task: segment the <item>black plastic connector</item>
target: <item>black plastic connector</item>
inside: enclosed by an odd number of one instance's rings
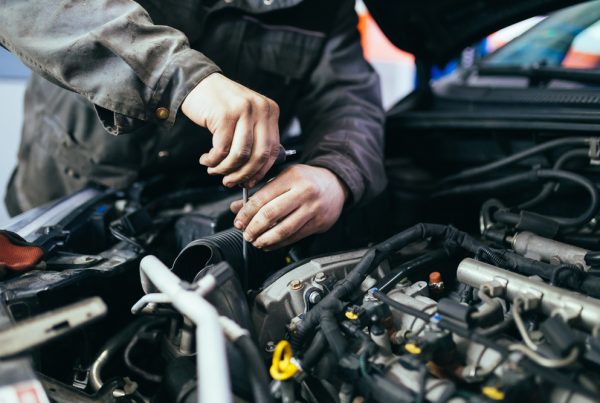
[[[475,308],[469,305],[462,304],[449,298],[443,298],[438,301],[438,313],[441,317],[442,324],[445,322],[450,322],[455,326],[470,329],[474,326],[475,322],[472,318],[472,314],[475,310]]]
[[[128,235],[135,236],[145,233],[153,227],[153,222],[151,217],[145,209],[141,209],[127,214],[123,216],[120,220],[122,227]]]
[[[574,347],[581,347],[581,343],[574,332],[560,316],[553,316],[544,321],[541,325],[540,329],[548,342],[561,356],[565,356],[570,353]]]

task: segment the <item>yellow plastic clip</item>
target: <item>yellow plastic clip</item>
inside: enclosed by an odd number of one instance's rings
[[[281,340],[277,345],[273,353],[272,364],[269,371],[271,376],[274,380],[285,381],[292,377],[297,373],[299,369],[292,361],[292,351],[290,343],[285,340]]]
[[[357,313],[351,310],[347,310],[345,313],[345,317],[350,320],[357,320],[359,317]]]
[[[498,401],[504,400],[505,396],[504,392],[493,386],[485,386],[483,387],[482,388],[482,393],[491,400]]]
[[[405,350],[411,354],[416,355],[417,355],[421,354],[422,350],[420,347],[413,343],[407,343],[405,346]]]

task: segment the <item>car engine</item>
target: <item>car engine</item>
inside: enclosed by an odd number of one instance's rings
[[[600,251],[597,216],[599,138],[561,137],[513,143],[510,152],[483,164],[448,168],[449,176],[423,168],[431,166],[417,157],[410,161],[400,156],[388,156],[390,183],[385,208],[366,206],[360,219],[351,220],[330,239],[322,237],[284,251],[266,252],[250,248],[247,260],[242,257],[242,232],[231,228],[230,202],[240,195],[212,185],[193,186],[160,177],[123,191],[89,188],[56,203],[15,218],[7,229],[45,249],[44,265],[23,273],[6,273],[0,287],[3,298],[0,337],[1,377],[6,385],[28,384],[42,389],[50,401],[201,402],[253,401],[258,402],[524,402],[597,402],[600,385]],[[440,159],[436,167],[443,170],[453,163]]]

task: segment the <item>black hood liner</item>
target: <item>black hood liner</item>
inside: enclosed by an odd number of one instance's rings
[[[585,2],[580,0],[521,0],[515,1],[503,0],[364,0],[370,12],[388,38],[399,48],[411,53],[423,61],[442,66],[455,57],[466,47],[481,39],[487,35],[516,22],[538,15],[544,15],[570,5]]]

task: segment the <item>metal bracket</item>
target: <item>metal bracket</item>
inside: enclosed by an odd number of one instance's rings
[[[10,327],[0,331],[0,359],[13,356],[38,346],[58,337],[62,336],[77,328],[89,323],[105,315],[107,311],[107,307],[99,297],[92,297],[68,306],[57,309],[19,322]]]
[[[596,137],[594,137],[589,139],[589,148],[588,155],[590,159],[590,164],[593,165],[600,165],[600,138]]]

